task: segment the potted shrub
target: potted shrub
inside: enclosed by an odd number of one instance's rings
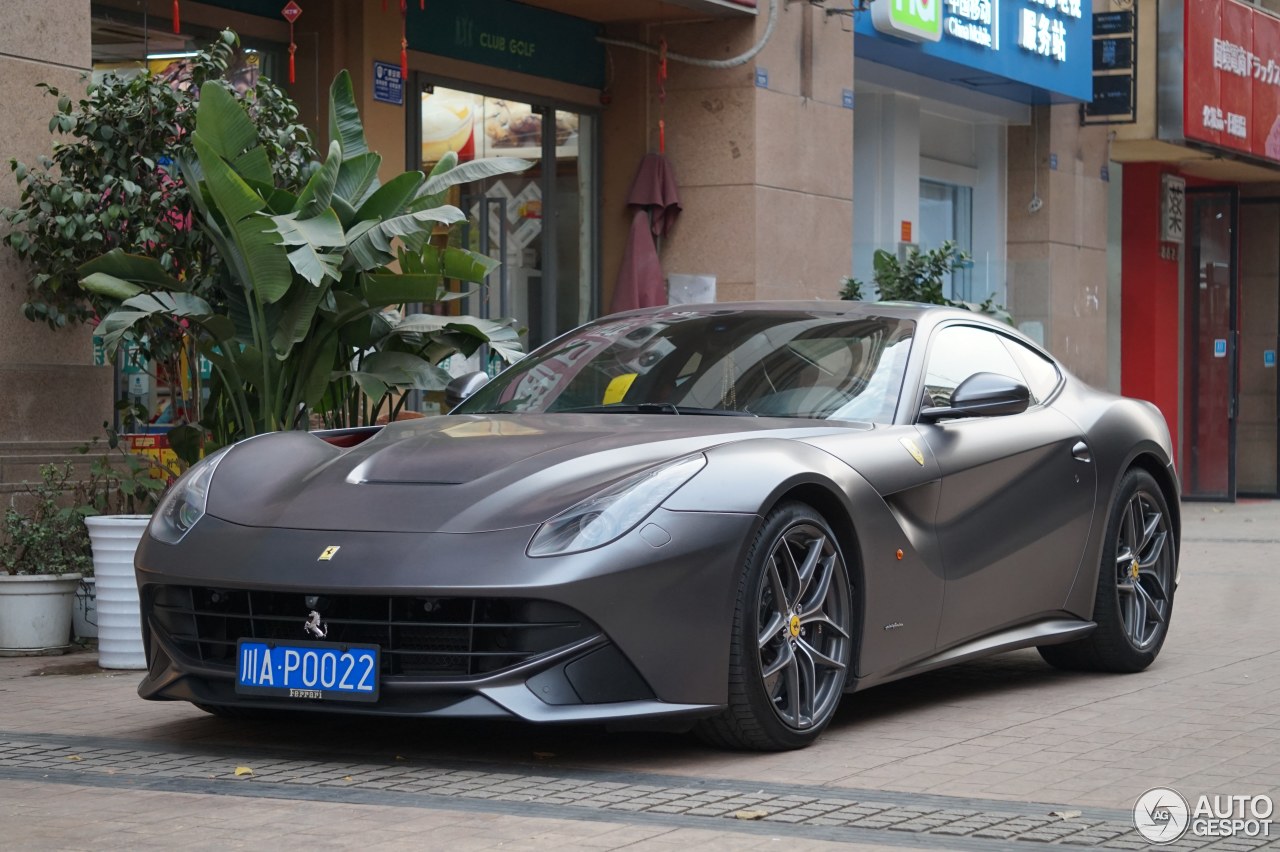
[[[874,283],[880,300],[917,302],[955,307],[986,314],[1012,324],[1012,317],[1005,307],[995,303],[994,296],[989,296],[981,303],[952,300],[944,295],[943,284],[947,275],[973,265],[970,256],[958,247],[955,241],[948,240],[937,248],[923,252],[917,247],[911,247],[903,259],[884,249],[877,249],[873,254]],[[845,277],[841,284],[840,299],[858,301],[864,300],[864,282],[852,277]]]
[[[129,453],[121,443],[121,436],[106,423],[106,453],[94,459],[90,466],[88,479],[76,485],[77,505],[73,511],[82,519],[92,545],[92,569],[95,589],[99,664],[102,668],[123,669],[145,669],[145,656],[140,625],[139,600],[133,565],[134,552],[162,492],[181,472],[181,465],[167,466],[153,459]],[[96,449],[99,438],[79,449],[84,454]]]
[[[24,482],[24,490],[13,495],[3,517],[3,548],[0,554],[0,655],[64,653],[70,644],[73,599],[84,572],[90,568],[89,541],[78,510],[66,505],[72,488],[73,469],[69,463],[41,466],[41,481],[34,485]]]

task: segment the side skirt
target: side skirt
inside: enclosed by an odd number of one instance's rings
[[[1096,623],[1072,617],[1054,616],[1009,628],[965,642],[911,663],[898,669],[872,674],[853,682],[846,688],[846,692],[858,691],[876,685],[896,680],[960,662],[1004,652],[1042,645],[1060,644],[1084,637],[1096,628]]]

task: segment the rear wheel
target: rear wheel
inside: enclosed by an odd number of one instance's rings
[[[830,721],[844,691],[852,647],[852,604],[846,567],[834,534],[821,515],[803,503],[786,503],[769,513],[749,552],[739,582],[731,642],[728,707],[719,715],[699,723],[698,732],[705,741],[722,747],[762,750],[798,749],[813,742]]]
[[[1166,637],[1173,603],[1177,563],[1170,513],[1165,498],[1154,478],[1148,472],[1136,468],[1126,473],[1110,512],[1096,592],[1094,619],[1098,626],[1088,637],[1070,643],[1038,648],[1043,658],[1055,667],[1077,670],[1121,672],[1140,672],[1154,661]]]

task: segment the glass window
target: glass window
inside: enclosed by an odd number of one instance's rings
[[[1031,392],[1031,404],[1038,404],[1043,402],[1056,390],[1061,378],[1060,372],[1052,361],[1034,350],[1015,340],[1002,337],[1002,341],[1016,362]]]
[[[641,411],[660,413],[741,414],[761,416],[893,422],[915,323],[878,317],[852,317],[796,311],[713,311],[686,311],[599,321],[535,352],[491,382],[461,406],[456,413],[500,412]]]
[[[938,248],[946,241],[954,241],[961,250],[971,254],[973,249],[972,226],[972,188],[923,179],[920,182],[920,219],[919,242],[923,251]],[[947,297],[957,300],[972,300],[972,269],[964,268],[954,272],[944,284],[944,292]]]
[[[595,143],[596,129],[593,115],[547,108],[515,98],[490,96],[436,85],[420,92],[420,163],[426,173],[448,152],[456,153],[460,162],[496,157],[517,157],[532,164],[525,172],[504,174],[465,185],[450,200],[468,213],[469,223],[461,227],[463,241],[471,248],[502,262],[481,293],[468,301],[463,310],[485,318],[514,317],[527,329],[529,346],[535,346],[586,321],[595,312],[596,260],[594,253]]]
[[[936,333],[929,354],[924,388],[933,401],[926,400],[926,405],[947,406],[956,387],[971,375],[981,372],[989,372],[1007,376],[1021,382],[1026,381],[1010,353],[1002,344],[1002,337],[994,332],[970,326],[949,326]]]

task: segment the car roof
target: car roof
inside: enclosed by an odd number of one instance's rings
[[[640,309],[612,315],[616,317],[658,317],[694,313],[709,314],[743,312],[810,312],[836,316],[888,318],[914,321],[917,325],[918,333],[927,336],[941,323],[958,320],[970,324],[983,326],[1015,338],[1062,366],[1044,347],[1004,321],[986,314],[961,308],[924,303],[900,301],[883,301],[879,302],[813,299],[809,300],[766,300],[685,304],[676,304]],[[605,316],[595,322],[606,321],[612,317]]]
[[[677,313],[718,313],[748,311],[768,312],[772,311],[783,312],[802,311],[848,316],[885,317],[904,319],[938,321],[949,317],[986,320],[985,315],[958,308],[922,303],[899,301],[892,302],[886,301],[878,302],[815,299],[811,300],[767,300],[666,305],[629,311],[615,316],[662,316]]]

